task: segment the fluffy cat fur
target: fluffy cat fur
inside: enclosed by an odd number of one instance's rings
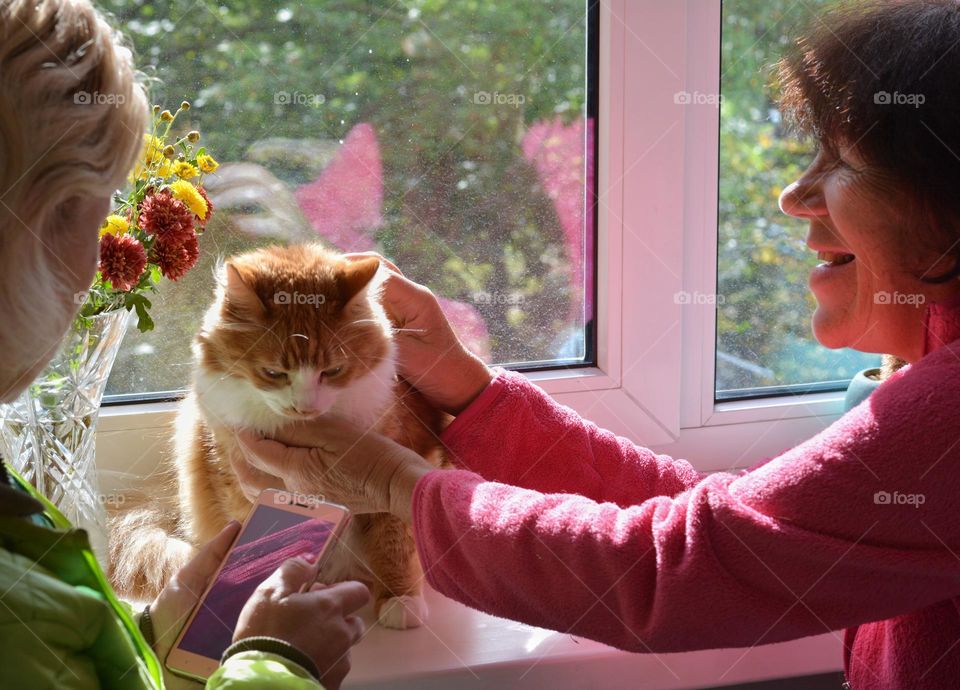
[[[349,262],[315,244],[263,248],[228,260],[219,272],[216,298],[194,343],[194,376],[190,392],[181,403],[175,425],[172,470],[176,477],[167,495],[115,518],[111,536],[111,578],[125,596],[152,598],[193,553],[195,546],[212,538],[232,519],[242,520],[251,506],[230,466],[229,457],[240,451],[230,429],[243,426],[269,434],[285,423],[333,412],[365,428],[372,428],[442,466],[442,447],[437,436],[447,420],[397,375],[391,325],[378,299],[378,262],[375,258]],[[371,584],[378,620],[387,627],[404,628],[418,626],[427,615],[421,594],[422,574],[409,528],[389,514],[357,515],[325,567],[324,580],[362,579]]]

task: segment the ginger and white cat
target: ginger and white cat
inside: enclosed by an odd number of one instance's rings
[[[397,375],[391,325],[378,299],[378,259],[349,261],[315,244],[261,249],[229,259],[220,271],[216,298],[195,341],[195,370],[191,390],[180,406],[174,435],[176,492],[115,518],[111,539],[111,575],[117,589],[130,596],[152,597],[190,556],[195,546],[214,537],[230,519],[242,520],[251,506],[230,466],[230,456],[241,452],[232,429],[243,426],[268,434],[284,424],[331,412],[384,434],[441,467],[443,449],[437,437],[447,419]],[[404,628],[420,625],[427,613],[421,594],[422,574],[409,528],[390,514],[357,515],[323,571],[327,581],[357,578],[371,583],[378,620],[387,627]]]

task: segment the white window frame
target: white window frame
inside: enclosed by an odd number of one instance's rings
[[[686,458],[703,471],[749,466],[820,431],[842,412],[842,393],[825,393],[714,403],[716,310],[709,304],[677,304],[677,292],[713,294],[716,283],[719,109],[707,104],[679,105],[674,102],[676,92],[719,93],[721,0],[602,0],[600,14],[599,152],[597,366],[531,373],[527,376],[560,401],[601,426],[657,450]],[[175,407],[175,403],[140,403],[103,408],[98,437],[98,465],[105,470],[129,471],[131,449],[137,449],[137,466],[152,467],[159,460]]]

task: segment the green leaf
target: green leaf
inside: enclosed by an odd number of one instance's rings
[[[128,311],[132,308],[136,312],[138,319],[137,328],[142,332],[153,330],[155,325],[148,312],[152,305],[150,301],[143,294],[135,293],[126,293],[124,300],[124,305]]]
[[[137,328],[141,332],[147,332],[154,329],[155,325],[152,319],[143,304],[138,302],[135,306],[135,308],[138,318]]]

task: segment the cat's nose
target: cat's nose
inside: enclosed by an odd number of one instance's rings
[[[302,406],[296,404],[291,407],[295,413],[299,415],[308,415],[315,414],[319,411],[313,407],[308,405]]]

